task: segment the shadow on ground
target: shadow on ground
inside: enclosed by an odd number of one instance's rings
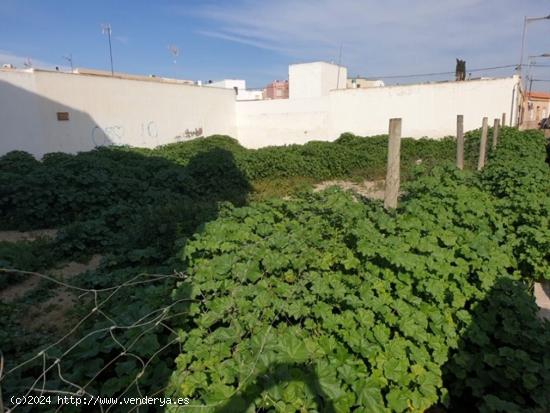
[[[301,364],[293,364],[279,363],[271,365],[266,371],[259,374],[243,389],[214,411],[216,413],[229,413],[246,412],[263,393],[271,388],[281,384],[294,381],[304,383],[312,394],[316,395],[315,399],[316,411],[326,413],[336,413],[333,404],[329,397],[325,394],[320,385],[316,373],[312,370],[311,365]]]
[[[14,229],[56,227],[61,229],[49,250],[60,260],[102,251],[109,254],[108,262],[95,272],[70,281],[84,289],[100,289],[121,285],[141,273],[170,274],[183,269],[177,256],[186,238],[191,236],[207,222],[216,218],[222,204],[245,205],[251,184],[237,166],[231,152],[221,148],[210,148],[191,155],[184,166],[160,157],[123,148],[100,148],[93,151],[73,155],[62,153],[48,154],[41,163],[20,152],[0,157],[0,223]],[[153,394],[160,395],[174,367],[174,360],[181,350],[175,342],[173,326],[180,326],[189,304],[185,297],[171,297],[177,279],[169,278],[153,283],[125,287],[110,298],[111,291],[98,294],[97,303],[108,297],[107,303],[92,317],[88,317],[95,301],[91,294],[82,294],[82,299],[70,310],[73,324],[85,320],[71,335],[70,328],[54,333],[24,327],[19,321],[29,308],[48,298],[59,286],[52,283],[42,284],[21,300],[13,303],[0,303],[0,339],[5,365],[4,373],[46,348],[45,355],[2,377],[0,383],[5,397],[24,395],[37,383],[51,390],[73,394],[93,378],[86,388],[91,394],[109,397],[123,394],[128,397]],[[64,411],[98,411],[94,409],[65,406]],[[44,370],[58,358],[60,367]],[[140,372],[146,361],[148,366],[142,376]],[[139,386],[132,382],[139,373]],[[61,338],[59,345],[46,347]]]
[[[460,339],[458,349],[452,352],[444,368],[444,385],[449,391],[451,407],[447,411],[454,412],[472,412],[476,411],[499,412],[539,412],[550,411],[550,322],[544,321],[537,317],[538,310],[532,294],[523,282],[503,278],[498,280],[486,297],[473,308],[471,323]]]

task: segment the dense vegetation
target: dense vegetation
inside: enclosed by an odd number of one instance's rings
[[[403,140],[403,172],[408,183],[399,210],[388,213],[380,205],[337,190],[255,202],[256,182],[301,179],[319,180],[346,177],[384,177],[387,137],[361,138],[346,134],[334,142],[246,150],[228,137],[213,137],[149,150],[130,148],[101,149],[76,155],[47,154],[41,162],[24,153],[12,153],[0,158],[0,221],[3,229],[62,228],[55,241],[0,246],[4,266],[32,270],[49,267],[52,261],[99,252],[107,254],[99,270],[73,281],[82,288],[100,289],[127,282],[139,273],[172,274],[176,276],[122,290],[101,309],[109,317],[88,318],[70,340],[48,351],[50,362],[61,356],[63,377],[52,371],[44,380],[47,388],[76,392],[69,383],[87,383],[86,392],[103,395],[149,395],[158,392],[192,398],[192,403],[212,406],[195,411],[238,412],[243,411],[422,411],[430,408],[454,411],[546,411],[550,406],[550,326],[538,320],[530,288],[534,279],[550,278],[550,177],[542,135],[504,128],[498,151],[489,153],[489,164],[481,174],[453,169],[454,140]],[[0,340],[9,368],[32,355],[53,337],[20,332],[15,304],[0,304]],[[43,371],[41,357],[12,374],[2,383],[4,394],[23,394]],[[479,130],[467,135],[467,166],[474,165],[479,143]],[[75,310],[77,320],[90,313],[93,304]],[[122,347],[130,348],[135,357],[120,357]],[[163,312],[162,324],[148,314]],[[111,329],[143,320],[137,327]],[[145,369],[139,359],[150,362]],[[98,293],[99,301],[109,293]],[[76,343],[69,354],[62,353]]]
[[[176,360],[177,370],[172,379],[172,390],[223,412],[267,410],[282,411],[423,411],[437,403],[452,410],[542,412],[550,407],[550,327],[536,319],[536,308],[525,281],[550,275],[550,174],[545,161],[544,140],[539,134],[508,133],[481,176],[438,168],[409,185],[410,195],[396,214],[388,214],[377,204],[357,202],[353,197],[336,191],[285,201],[256,204],[227,212],[188,243],[182,251],[189,273],[189,283],[179,286],[199,301],[191,305],[192,329],[187,325],[181,332],[184,350]]]
[[[63,228],[53,248],[64,255],[83,255],[108,250],[128,262],[152,263],[161,262],[175,254],[175,240],[192,234],[201,223],[215,218],[220,202],[228,201],[235,205],[242,205],[250,198],[269,198],[274,194],[305,188],[301,184],[333,178],[345,177],[384,178],[388,136],[363,138],[344,133],[336,142],[311,142],[307,144],[249,150],[242,147],[231,137],[217,136],[164,146],[154,149],[115,147],[98,149],[73,155],[61,153],[46,154],[40,162],[26,152],[12,152],[0,158],[0,229]],[[403,171],[405,179],[411,177],[415,162],[421,158],[426,167],[453,161],[454,145],[450,138],[442,141],[403,139]],[[254,185],[261,189],[262,193],[255,192]]]

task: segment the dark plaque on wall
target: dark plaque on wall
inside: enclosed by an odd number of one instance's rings
[[[69,113],[67,112],[57,112],[57,120],[60,121],[68,121],[69,119]]]

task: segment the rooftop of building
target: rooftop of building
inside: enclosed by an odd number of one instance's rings
[[[1,67],[0,71],[8,71],[12,72],[14,71],[24,73],[49,73],[73,75],[81,75],[96,76],[130,80],[149,81],[163,83],[194,85],[195,83],[193,80],[159,77],[155,75],[141,75],[118,72],[112,73],[109,71],[85,68],[76,68],[73,70],[55,70],[39,68],[26,68],[22,69],[18,68],[11,68]]]
[[[536,92],[531,92],[527,93],[527,97],[528,99],[543,100],[550,100],[550,93],[548,92],[542,92],[534,91]]]

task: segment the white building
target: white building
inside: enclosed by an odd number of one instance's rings
[[[258,100],[263,99],[263,90],[246,90],[246,81],[241,79],[225,79],[223,80],[205,83],[203,83],[204,86],[213,87],[223,88],[228,89],[233,89],[235,92],[237,100]]]
[[[314,98],[328,95],[331,90],[345,89],[347,81],[347,68],[330,63],[324,62],[313,62],[309,63],[293,64],[289,66],[289,99],[295,99]]]

